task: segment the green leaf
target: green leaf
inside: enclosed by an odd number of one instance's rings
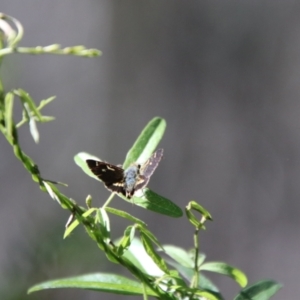
[[[193,210],[191,209],[195,210],[201,214],[206,218],[204,219],[212,220],[211,214],[202,206],[195,201],[190,201],[187,207],[188,210]]]
[[[135,217],[124,211],[109,207],[105,207],[105,210],[109,213],[111,213],[119,216],[120,217],[124,218],[140,225],[144,227],[145,227],[148,225],[141,220]]]
[[[111,274],[100,273],[91,274],[85,275],[62,279],[59,279],[45,282],[35,285],[28,290],[28,294],[34,292],[47,289],[62,288],[75,288],[92,290],[125,295],[143,295],[144,288],[143,288],[142,284],[138,282],[119,275]],[[146,287],[146,293],[150,296],[158,296],[151,290]]]
[[[200,266],[200,270],[204,270],[218,273],[223,274],[230,277],[236,281],[241,287],[245,287],[247,284],[247,278],[245,274],[242,271],[227,264],[222,262],[207,262],[209,263],[205,263]]]
[[[53,184],[53,181],[43,180],[42,181],[42,182],[44,186],[40,185],[40,187],[43,191],[47,191],[51,197],[59,203],[63,209],[65,209],[72,210],[70,209],[74,207],[75,202],[70,198],[69,198],[60,192],[57,187]],[[33,166],[35,166],[33,161],[27,156],[26,155],[27,164]],[[40,183],[39,179],[32,176],[33,180]],[[24,153],[23,156],[23,160],[25,156],[25,154]]]
[[[124,234],[119,243],[117,251],[119,256],[122,256],[124,252],[125,251],[126,251],[131,244],[132,240],[134,239],[135,231],[135,226],[128,226],[125,230]]]
[[[193,268],[194,266],[194,262],[191,258],[187,251],[179,247],[171,245],[163,245],[164,250],[166,254],[170,256],[170,257],[181,265],[186,267]]]
[[[145,187],[142,191],[140,190],[136,192],[134,196],[130,199],[127,198],[121,194],[115,194],[117,195],[124,200],[132,204],[132,203],[145,209],[153,211],[171,217],[181,217],[183,213],[181,209],[174,203],[170,200],[162,196],[157,194],[151,190]]]
[[[213,294],[213,295],[217,297],[218,300],[222,300],[224,299],[220,293],[219,290],[215,284],[209,279],[204,275],[201,273],[199,277],[198,288],[202,290],[206,290]],[[191,282],[194,276],[194,269],[192,268],[186,267],[174,261],[168,260],[168,264],[172,266],[189,282]]]
[[[55,99],[56,99],[56,96],[51,96],[53,97],[49,97],[48,99],[41,100],[41,101],[38,107],[37,108],[39,111],[44,107],[50,103]]]
[[[128,250],[122,255],[138,268],[148,275],[160,277],[164,275],[164,274],[158,266],[153,262],[152,258],[148,255],[143,246],[141,242],[141,241],[136,238],[134,238],[131,243],[130,248],[129,246]],[[114,243],[119,244],[119,240]]]
[[[15,90],[14,93],[19,96],[23,104],[27,103],[28,105],[28,112],[29,116],[33,117],[34,116],[40,121],[42,121],[42,116],[38,109],[37,108],[33,100],[27,92],[21,89],[17,89],[19,90]]]
[[[103,209],[102,207],[97,210],[97,218],[100,224],[100,228],[101,234],[103,238],[106,242],[107,243],[109,243],[110,239],[110,223],[109,218],[104,208]]]
[[[73,221],[66,229],[64,233],[63,239],[64,237],[64,239],[71,234],[72,231],[79,225],[79,221],[77,219]],[[92,208],[88,210],[81,216],[86,217],[88,216],[97,210],[97,208]]]
[[[89,168],[86,162],[87,159],[91,159],[100,161],[102,160],[97,157],[85,152],[81,152],[74,156],[74,160],[77,165],[89,176],[99,181],[100,181],[97,176],[92,173]]]
[[[15,49],[17,45],[21,40],[23,36],[24,31],[22,26],[20,22],[16,19],[8,15],[1,13],[0,12],[1,30],[4,34],[5,35],[1,37],[1,40],[5,41],[5,45],[6,43],[8,47],[1,50]],[[15,25],[12,28],[11,24]],[[5,55],[5,51],[4,54],[2,55]]]
[[[163,118],[155,117],[148,123],[139,136],[130,150],[128,151],[123,167],[125,169],[135,162],[142,163],[146,161],[149,158],[156,148],[163,136],[166,128],[166,122]]]
[[[38,143],[39,141],[39,133],[37,127],[36,122],[34,118],[35,117],[31,117],[29,121],[29,127],[31,135],[35,143]]]
[[[267,300],[271,298],[282,286],[282,285],[272,280],[264,280],[256,283],[243,289],[234,299],[235,300],[250,300],[248,299],[255,300]]]
[[[206,256],[204,253],[198,252],[198,260],[197,258],[198,264],[198,269],[200,265],[203,264],[204,260],[205,262]],[[190,249],[188,252],[189,255],[194,262],[195,260],[195,249]]]
[[[204,291],[197,291],[196,290],[195,295],[197,295],[204,298],[204,299],[213,300],[217,300],[219,299],[217,295],[213,294],[212,292]]]
[[[142,232],[140,233],[142,242],[146,252],[152,259],[159,268],[164,272],[168,274],[169,274],[169,271],[165,262],[162,257],[159,256],[154,249],[152,242],[149,237]]]
[[[11,26],[10,22],[14,23],[12,19],[9,16],[2,13],[0,13],[0,29],[2,33],[1,42],[0,40],[1,45],[0,49],[11,47],[11,45],[15,39],[17,35],[17,33],[15,29]]]
[[[41,122],[46,123],[44,122],[49,122],[55,120],[55,117],[51,116],[42,116]]]
[[[204,224],[206,220],[212,220],[212,218],[209,212],[200,205],[195,201],[190,201],[185,210],[187,218],[196,228],[201,229],[199,228],[205,229],[205,228]],[[192,211],[193,210],[194,210],[200,213],[202,216],[200,220],[196,217]]]
[[[60,205],[61,203],[61,202],[57,194],[58,193],[59,193],[58,189],[52,184],[49,182],[43,181],[43,183],[48,193],[52,199],[57,201]]]
[[[167,274],[160,278],[157,282],[164,280],[165,280],[171,279],[172,281],[173,282],[169,282],[173,285],[175,285],[175,284],[183,288],[188,288],[188,286],[187,284],[177,270],[174,269],[170,270],[169,274]]]
[[[132,202],[137,205],[146,209],[149,210],[171,217],[181,217],[183,213],[181,209],[174,203],[170,200],[162,196],[157,194],[151,190],[147,188],[146,188],[141,191],[138,191],[132,199]],[[124,200],[129,201],[126,197],[122,197]]]
[[[157,238],[155,237],[153,233],[144,227],[140,226],[138,226],[139,231],[148,237],[151,241],[152,242],[158,246],[162,250],[164,250],[162,246],[159,242]]]
[[[86,198],[85,202],[87,207],[90,208],[92,208],[92,196],[90,195],[89,194]]]

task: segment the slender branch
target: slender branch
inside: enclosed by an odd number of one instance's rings
[[[114,197],[115,195],[115,193],[111,193],[111,194],[102,207],[104,208],[107,207]]]
[[[198,237],[199,232],[199,228],[196,228],[195,232],[194,233],[193,240],[194,238],[194,252],[195,250],[194,257],[194,275],[191,282],[191,288],[197,288],[198,286],[200,277],[198,264],[199,250],[199,235]]]

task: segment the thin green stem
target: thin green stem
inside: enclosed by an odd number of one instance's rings
[[[102,52],[96,49],[86,49],[85,47],[81,46],[76,46],[70,47],[60,48],[60,45],[56,44],[47,46],[43,47],[41,46],[33,47],[7,47],[0,50],[0,57],[3,56],[14,53],[33,54],[46,54],[67,55],[71,55],[87,57],[92,57],[99,56],[103,53]]]
[[[111,194],[102,207],[104,208],[108,206],[112,200],[115,195],[115,193],[111,193]]]
[[[16,123],[16,128],[19,128],[23,125],[29,121],[26,119],[22,119],[17,125]]]
[[[143,289],[143,298],[144,300],[148,300],[148,294],[147,296],[146,286],[144,282],[142,283]]]
[[[194,249],[195,253],[194,254],[194,258],[195,262],[194,263],[194,275],[191,283],[191,287],[193,288],[197,288],[198,286],[200,276],[199,271],[198,263],[199,251],[199,238],[198,234],[199,232],[199,228],[196,228],[193,239],[194,239]]]

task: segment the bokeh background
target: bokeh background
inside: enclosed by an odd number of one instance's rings
[[[0,10],[19,19],[26,28],[22,46],[47,45],[57,43],[67,46],[82,44],[89,48],[98,48],[104,52],[101,58],[85,58],[47,55],[41,56],[17,55],[6,57],[1,69],[1,77],[7,89],[20,87],[28,91],[36,101],[56,95],[57,99],[44,110],[45,114],[56,116],[56,121],[39,126],[41,137],[39,145],[34,144],[26,126],[20,130],[21,146],[38,164],[43,177],[69,183],[62,191],[83,205],[86,194],[92,194],[95,205],[101,205],[109,194],[101,184],[85,175],[74,163],[73,156],[80,151],[87,151],[112,163],[122,163],[127,152],[146,123],[155,116],[164,117],[168,123],[166,134],[160,145],[165,149],[165,157],[151,180],[150,187],[173,201],[183,208],[189,200],[195,199],[210,211],[214,219],[201,238],[201,248],[209,260],[222,260],[240,268],[249,276],[250,283],[270,277],[285,285],[273,299],[298,299],[300,292],[300,241],[299,237],[300,183],[300,1],[143,1],[76,1],[1,0]],[[123,296],[75,290],[55,290],[26,295],[26,289],[35,283],[55,278],[100,271],[128,274],[107,261],[81,229],[77,229],[67,240],[62,239],[68,213],[63,210],[34,184],[4,138],[0,138],[0,299],[122,299]],[[126,210],[145,221],[162,242],[188,248],[192,246],[192,228],[185,218],[178,219],[166,218],[116,199],[113,204],[117,208]],[[228,278],[212,276],[227,299],[232,299],[238,290],[237,285]],[[112,226],[114,238],[121,235],[127,223],[113,217]]]

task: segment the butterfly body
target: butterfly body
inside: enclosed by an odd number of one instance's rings
[[[145,187],[148,183],[152,174],[157,167],[163,155],[163,149],[159,149],[143,164],[133,164],[125,170],[120,167],[104,162],[100,161],[90,160],[86,160],[87,163],[91,171],[103,182],[107,189],[113,192],[120,193],[129,199],[133,196],[136,191]]]
[[[133,196],[133,195],[135,191],[135,186],[140,175],[140,165],[132,164],[134,165],[129,166],[124,172],[124,189],[126,193],[125,194],[127,195],[125,195],[128,199],[128,196]]]

